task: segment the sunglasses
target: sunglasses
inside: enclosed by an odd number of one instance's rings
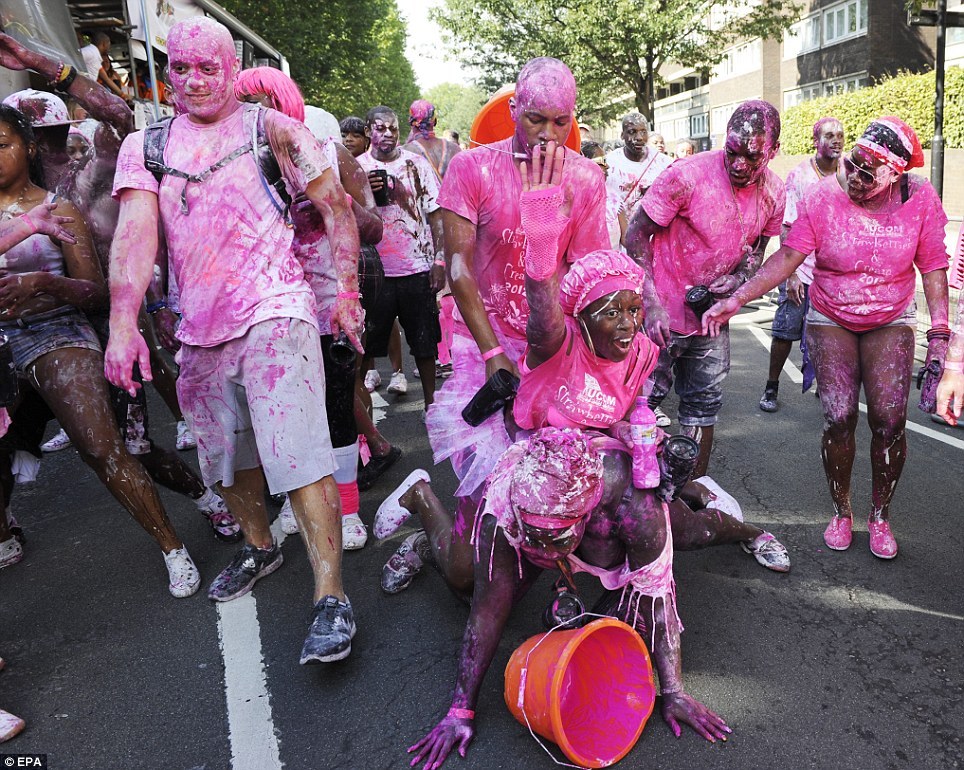
[[[859,165],[854,161],[851,153],[843,158],[843,163],[846,175],[851,176],[855,171],[859,173],[862,180],[867,184],[875,184],[877,180],[876,172],[865,168]]]

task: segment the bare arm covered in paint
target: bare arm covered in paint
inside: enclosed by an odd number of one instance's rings
[[[143,380],[151,381],[152,377],[148,348],[138,328],[138,316],[145,294],[152,279],[158,244],[158,208],[157,195],[152,192],[126,188],[120,194],[120,214],[111,254],[110,295],[111,306],[109,342],[105,354],[105,375],[110,382],[134,396],[138,386],[132,378],[134,364],[138,363]]]
[[[645,313],[644,324],[647,335],[657,345],[663,348],[668,347],[670,340],[669,317],[663,308],[656,291],[653,275],[654,256],[652,240],[653,236],[664,229],[649,217],[641,204],[637,208],[624,235],[624,242],[628,253],[642,268],[644,275],[644,282],[641,296]]]
[[[60,203],[52,202],[41,204],[22,215],[0,223],[0,254],[4,253],[35,233],[42,233],[64,242],[73,242],[74,234],[65,226],[73,222],[73,218],[69,216],[63,216],[53,213]]]
[[[947,274],[945,268],[928,272],[921,275],[923,289],[932,327],[947,326],[948,321],[949,305]],[[943,363],[948,350],[948,340],[935,338],[929,343],[925,363],[933,360],[937,360]]]
[[[480,351],[484,353],[499,346],[499,342],[494,332],[483,304],[474,272],[474,260],[476,241],[476,224],[448,209],[443,209],[444,249],[450,287],[459,310]],[[490,358],[486,363],[486,378],[499,369],[505,369],[518,375],[518,369],[504,353]]]
[[[427,219],[430,228],[435,256],[442,255],[444,251],[444,241],[443,234],[444,230],[442,209],[440,208],[428,214]],[[433,263],[430,272],[430,287],[433,292],[439,292],[444,288],[446,278],[445,265]]]
[[[383,224],[377,209],[367,175],[352,155],[343,145],[335,143],[339,166],[339,178],[345,190],[353,199],[352,211],[356,221],[361,242],[374,245],[381,241],[383,233]]]
[[[944,363],[944,372],[937,391],[937,414],[951,425],[957,425],[962,413],[962,405],[964,405],[964,292],[962,292],[958,304],[957,320],[953,329],[949,347]]]
[[[703,314],[702,331],[703,335],[717,336],[722,328],[740,309],[746,303],[761,296],[788,278],[805,259],[807,255],[783,245],[763,265],[755,275],[729,298],[719,301]]]

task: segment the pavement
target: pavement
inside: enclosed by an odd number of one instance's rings
[[[310,570],[300,537],[286,539],[284,566],[243,599],[216,606],[203,593],[177,601],[168,595],[165,567],[158,551],[70,449],[45,458],[38,482],[16,487],[12,505],[28,536],[24,561],[0,572],[0,653],[9,663],[0,677],[0,706],[27,720],[25,733],[0,747],[0,768],[7,754],[41,752],[57,770],[250,770],[407,767],[406,748],[430,729],[448,708],[467,609],[449,593],[436,573],[425,572],[403,595],[386,597],[377,586],[381,567],[404,535],[344,555],[344,574],[359,628],[347,661],[318,667],[298,666],[298,655],[310,618]],[[858,521],[854,544],[848,553],[828,551],[821,539],[831,508],[819,456],[821,406],[784,376],[778,413],[765,414],[756,407],[766,375],[768,337],[764,328],[740,317],[732,330],[733,360],[710,473],[741,502],[747,519],[773,531],[789,548],[794,568],[786,575],[768,572],[735,546],[677,554],[676,575],[687,691],[723,716],[734,731],[728,742],[711,745],[688,730],[677,740],[656,711],[622,768],[836,768],[941,770],[964,766],[964,600],[961,593],[964,432],[935,424],[916,409],[916,393],[910,407],[909,456],[891,516],[901,550],[896,560],[883,563],[868,552],[865,522]],[[553,768],[553,762],[503,704],[502,673],[509,655],[523,640],[542,631],[539,620],[550,583],[545,575],[514,612],[478,703],[477,735],[466,760],[450,756],[449,768]],[[381,430],[405,452],[396,467],[362,497],[362,518],[370,525],[379,501],[414,467],[431,467],[416,379],[405,397],[389,397]],[[232,556],[235,547],[216,542],[192,502],[165,491],[161,495],[207,584]],[[869,431],[862,417],[854,475],[855,509],[869,511]],[[152,396],[152,425],[156,441],[173,447],[175,422]],[[433,469],[433,487],[448,501],[456,484],[448,466]],[[598,589],[579,577],[588,595]]]

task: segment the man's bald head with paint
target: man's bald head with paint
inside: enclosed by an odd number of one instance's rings
[[[223,25],[209,17],[195,17],[175,24],[168,37],[169,76],[176,100],[193,121],[203,123],[217,122],[241,107],[234,94],[233,82],[239,68],[234,41],[229,30]]]
[[[509,100],[510,114],[516,126],[515,137],[516,151],[530,155],[536,145],[546,145],[551,140],[560,145],[564,144],[572,128],[576,97],[576,83],[571,71],[562,61],[549,57],[540,57],[529,61],[520,72],[516,84],[515,95]]]

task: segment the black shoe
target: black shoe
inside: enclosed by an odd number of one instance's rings
[[[357,482],[359,490],[363,491],[368,489],[375,484],[379,477],[383,474],[402,456],[402,449],[393,446],[387,455],[380,457],[372,454],[367,465],[359,469],[357,476]]]
[[[342,602],[332,595],[324,596],[314,607],[315,615],[304,643],[300,659],[301,664],[321,662],[331,662],[343,659],[351,653],[351,640],[357,632],[352,609],[349,601]]]
[[[283,562],[283,556],[278,545],[274,542],[271,547],[266,549],[257,548],[249,544],[245,544],[232,561],[215,579],[208,590],[208,597],[215,601],[224,602],[232,600],[248,593],[259,579],[270,574],[279,568]]]
[[[763,411],[772,413],[778,411],[778,390],[768,387],[764,389],[764,393],[759,402],[759,408]]]

